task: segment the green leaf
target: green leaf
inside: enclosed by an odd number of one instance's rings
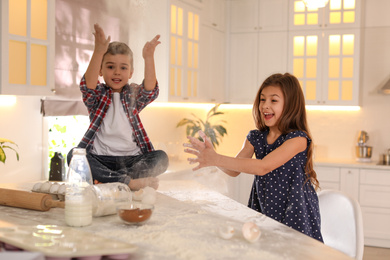
[[[4,163],[5,163],[6,157],[4,150],[0,147],[0,161]]]

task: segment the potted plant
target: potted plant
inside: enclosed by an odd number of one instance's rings
[[[221,140],[222,140],[223,136],[227,135],[227,131],[225,127],[221,124],[214,123],[216,124],[211,123],[211,118],[225,114],[223,112],[217,111],[220,105],[221,104],[217,104],[208,111],[205,121],[201,119],[191,112],[191,114],[195,119],[184,118],[178,123],[176,127],[186,126],[186,135],[194,137],[194,136],[198,135],[198,131],[201,130],[205,133],[207,137],[209,137],[211,141],[214,148],[219,145]],[[218,122],[226,123],[225,119]],[[199,141],[203,139],[198,136]]]
[[[6,157],[7,159],[4,149],[10,149],[14,151],[15,151],[17,160],[19,161],[19,155],[16,149],[8,145],[13,145],[17,147],[17,144],[12,141],[8,139],[2,138],[0,138],[0,161],[4,163],[5,165]]]

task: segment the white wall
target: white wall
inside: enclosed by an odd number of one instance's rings
[[[19,182],[26,182],[35,181],[41,179],[43,175],[43,159],[42,155],[47,143],[43,143],[42,117],[40,113],[40,97],[32,97],[18,96],[14,106],[4,106],[0,103],[0,137],[12,140],[18,145],[17,149],[21,159],[17,161],[15,154],[12,150],[5,149],[7,157],[5,165],[0,162],[0,183]]]

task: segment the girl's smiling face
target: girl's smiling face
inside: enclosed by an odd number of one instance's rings
[[[130,62],[130,58],[128,55],[120,54],[113,55],[111,54],[106,54],[103,60],[102,66],[100,72],[100,76],[103,76],[105,83],[115,92],[121,92],[122,88],[125,86],[128,81],[132,76],[133,72]]]
[[[271,85],[264,88],[261,93],[260,96],[259,111],[260,109],[261,116],[264,121],[265,125],[269,127],[269,128],[273,127],[277,127],[278,121],[282,115],[284,106],[284,96],[282,91],[280,87]]]

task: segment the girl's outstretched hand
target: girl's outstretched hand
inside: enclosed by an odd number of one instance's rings
[[[106,38],[105,34],[102,28],[96,23],[94,26],[95,31],[93,34],[95,38],[95,51],[99,52],[104,53],[107,51],[109,43],[110,43],[111,37],[109,36]]]
[[[184,151],[184,152],[195,155],[197,157],[193,158],[187,158],[190,163],[190,164],[199,163],[199,165],[192,169],[194,170],[194,171],[204,167],[211,166],[213,166],[215,162],[217,154],[214,150],[213,146],[210,140],[205,134],[203,131],[199,131],[199,136],[205,141],[201,141],[197,138],[189,136],[187,138],[189,139],[189,143],[184,143],[183,146],[187,147]]]
[[[159,40],[160,36],[161,35],[157,35],[150,41],[146,42],[143,49],[143,58],[145,59],[149,58],[153,58],[154,52],[157,45],[161,43]]]

